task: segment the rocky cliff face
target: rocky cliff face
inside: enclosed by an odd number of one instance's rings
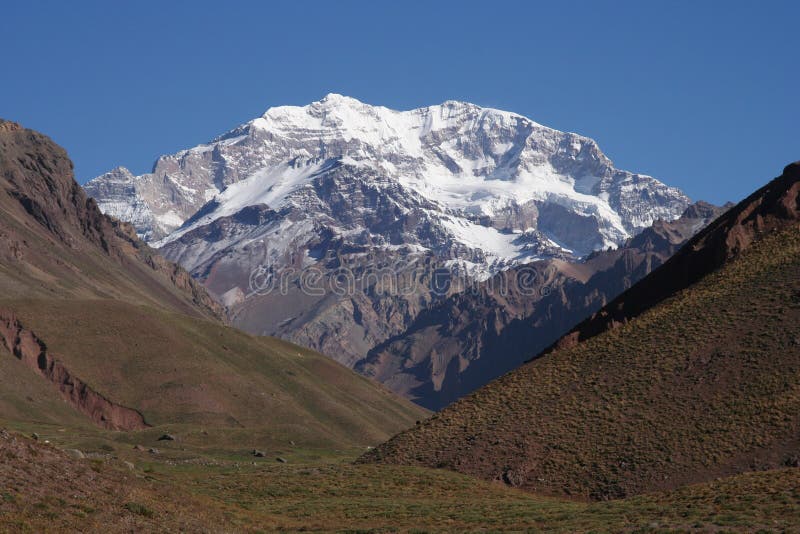
[[[349,366],[356,366],[370,350],[405,332],[420,313],[456,294],[516,266],[543,260],[576,261],[600,249],[615,248],[656,220],[675,220],[689,204],[684,194],[650,177],[616,169],[592,139],[547,128],[519,115],[456,101],[403,112],[368,105],[340,95],[330,95],[305,107],[278,107],[204,145],[159,158],[151,173],[136,177],[121,168],[88,182],[85,187],[105,212],[128,220],[169,259],[180,263],[228,306],[235,324],[253,333],[277,335],[326,353]]]
[[[44,342],[31,331],[23,326],[12,311],[0,308],[0,341],[6,349],[20,360],[29,368],[37,373],[57,388],[63,399],[75,409],[89,417],[94,423],[111,430],[139,430],[149,427],[140,413],[133,409],[117,404],[96,391],[84,381],[77,377],[55,356],[49,352]]]
[[[306,107],[277,107],[209,143],[157,159],[152,173],[136,177],[120,167],[87,183],[86,188],[105,212],[133,223],[146,240],[169,243],[190,230],[250,205],[265,204],[274,209],[292,205],[313,210],[329,206],[337,216],[336,205],[314,202],[315,180],[334,170],[348,183],[357,174],[378,193],[394,192],[397,209],[417,208],[435,216],[442,231],[453,243],[483,250],[498,260],[510,261],[524,249],[523,243],[514,243],[514,234],[540,226],[553,245],[581,255],[605,245],[617,244],[658,218],[671,219],[679,216],[688,203],[685,195],[647,176],[617,170],[591,139],[547,128],[519,115],[456,101],[403,112],[372,106],[338,95],[331,95]],[[490,229],[479,243],[470,243],[469,235],[476,227]],[[347,223],[341,230],[366,229],[387,239],[386,231]],[[562,232],[559,218],[578,224],[580,232]],[[347,210],[348,190],[340,190],[340,211]],[[191,217],[192,223],[174,232]],[[203,206],[203,217],[194,217]]]

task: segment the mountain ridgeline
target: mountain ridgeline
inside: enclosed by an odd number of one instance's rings
[[[548,352],[445,408],[431,418],[364,455],[361,461],[447,468],[541,493],[596,499],[618,498],[691,484],[747,471],[797,465],[800,443],[800,164],[786,166],[783,174],[728,211],[685,245],[675,256],[562,338]]]
[[[690,205],[681,217],[673,221],[658,221],[618,248],[594,253],[582,262],[549,259],[510,269],[477,286],[456,294],[419,314],[405,331],[370,350],[366,358],[355,365],[357,370],[386,384],[394,390],[430,409],[437,410],[524,363],[554,342],[577,323],[591,314],[665,262],[699,230],[722,214],[727,207],[719,208],[703,202]]]
[[[0,121],[0,312],[0,420],[88,428],[152,432],[165,425],[184,428],[200,444],[232,447],[240,439],[270,443],[291,441],[310,447],[360,447],[386,438],[425,415],[425,411],[320,354],[277,339],[255,337],[224,325],[224,309],[182,268],[163,258],[138,238],[132,227],[103,214],[72,177],[72,164],[64,150],[43,135],[7,121]]]
[[[787,166],[781,176],[777,178],[745,199],[723,217],[716,220],[702,231],[681,250],[670,259],[667,268],[657,271],[637,285],[636,289],[614,300],[599,313],[589,317],[558,342],[557,347],[565,347],[623,323],[637,316],[658,303],[692,284],[735,258],[760,236],[780,230],[800,219],[800,163],[794,163]]]
[[[333,94],[304,107],[279,106],[203,145],[158,158],[151,172],[137,177],[121,167],[88,182],[84,187],[106,213],[132,223],[141,237],[188,270],[228,307],[233,325],[255,334],[274,335],[321,352],[384,383],[427,407],[438,408],[521,362],[522,355],[507,353],[520,337],[505,330],[538,321],[531,347],[534,353],[659,264],[708,217],[686,217],[677,232],[645,252],[629,240],[650,226],[679,218],[690,204],[685,194],[648,176],[617,169],[592,139],[548,128],[517,114],[455,101],[408,111],[396,111]],[[552,298],[480,297],[487,286],[532,261]],[[498,313],[496,336],[467,333],[465,324],[447,324],[432,332],[456,308],[468,314]],[[629,251],[597,256],[591,263],[577,264],[597,250],[620,249]],[[451,283],[443,289],[431,287],[440,273],[450,273]],[[354,279],[347,289],[336,291],[342,272]],[[476,302],[458,294],[478,286]],[[474,331],[492,331],[482,317]],[[316,287],[309,288],[309,273],[318,275]],[[574,284],[592,280],[584,291]],[[411,291],[391,290],[406,283]]]
[[[32,297],[59,298],[114,298],[140,304],[154,304],[196,317],[222,318],[224,309],[178,265],[166,261],[148,246],[138,239],[132,226],[105,216],[72,177],[72,163],[63,150],[43,135],[23,128],[18,124],[0,119],[0,208],[4,216],[0,220],[0,259],[2,266],[0,285],[4,298]]]

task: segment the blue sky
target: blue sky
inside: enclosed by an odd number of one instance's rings
[[[4,2],[1,15],[0,115],[49,134],[71,153],[80,182],[120,164],[138,173],[148,171],[157,156],[204,142],[278,104],[307,104],[333,91],[401,110],[456,99],[518,112],[548,126],[592,136],[618,167],[650,174],[681,188],[691,196],[717,202],[740,199],[800,157],[800,51],[796,30],[800,12],[796,2],[583,1],[561,2],[302,2]]]

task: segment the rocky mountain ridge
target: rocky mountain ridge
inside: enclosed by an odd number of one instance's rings
[[[364,455],[362,461],[447,468],[537,492],[595,500],[613,499],[713,480],[735,474],[797,465],[800,393],[800,164],[787,165],[783,174],[728,211],[693,238],[667,262],[567,334],[547,352],[454,403],[421,424]]]
[[[16,267],[5,274],[16,281],[0,279],[6,298],[12,298],[16,295],[83,296],[106,297],[114,294],[131,301],[155,303],[189,314],[220,319],[225,316],[223,308],[180,266],[164,259],[139,239],[131,225],[104,215],[72,177],[72,164],[64,150],[42,134],[23,128],[19,124],[0,119],[0,209],[4,215],[0,223],[0,259]],[[99,276],[93,276],[100,272],[113,273]]]
[[[107,213],[132,223],[145,239],[163,246],[198,228],[250,206],[264,205],[276,211],[295,207],[294,213],[357,243],[385,246],[413,243],[447,257],[446,249],[458,248],[483,258],[469,258],[483,278],[511,263],[565,253],[582,256],[595,249],[616,246],[657,219],[676,219],[689,203],[683,194],[647,176],[617,170],[591,139],[547,128],[519,115],[457,101],[403,112],[364,104],[351,98],[333,94],[305,107],[280,106],[208,143],[158,159],[151,173],[136,177],[120,167],[87,183],[85,187]],[[385,198],[385,206],[364,206],[358,201],[371,190]],[[530,242],[551,250],[542,252],[531,251]],[[389,221],[376,208],[395,211]],[[284,233],[299,234],[301,229],[283,227]],[[434,226],[430,236],[419,226]],[[186,266],[193,271],[199,266],[193,261]]]
[[[304,107],[278,106],[208,143],[157,159],[153,172],[137,177],[119,168],[84,185],[104,211],[128,221],[167,258],[184,266],[229,308],[232,323],[250,332],[278,336],[328,354],[342,363],[395,384],[385,371],[398,363],[369,370],[377,348],[404,335],[419,315],[470,286],[484,284],[509,269],[538,261],[579,262],[597,250],[615,249],[656,221],[677,219],[690,203],[686,196],[651,177],[616,169],[592,139],[548,128],[517,114],[455,101],[408,111],[396,111],[333,94]]]

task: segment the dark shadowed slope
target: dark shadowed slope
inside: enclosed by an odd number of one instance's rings
[[[746,471],[777,467],[796,458],[800,447],[800,164],[786,167],[784,174],[735,207],[689,243],[678,255],[581,326],[556,350],[506,375],[365,455],[362,461],[436,466],[452,469],[540,492],[603,499],[671,488]],[[587,325],[598,325],[602,317],[613,317],[594,330],[603,332],[591,338]],[[575,345],[575,337],[588,338]]]
[[[372,349],[355,368],[367,376],[373,377],[426,408],[437,410],[520,365],[551,344],[581,320],[597,310],[662,264],[696,233],[726,209],[699,202],[690,206],[680,218],[669,222],[659,220],[617,249],[597,252],[581,263],[559,260],[544,260],[506,271],[471,289],[454,295],[418,315],[407,330]]]
[[[182,269],[160,257],[136,237],[131,228],[103,215],[72,178],[72,165],[65,152],[46,137],[9,122],[0,122],[0,377],[0,419],[72,426],[96,424],[108,429],[137,430],[169,424],[207,443],[241,447],[242,432],[247,429],[247,442],[295,442],[309,446],[361,446],[379,441],[425,417],[425,411],[317,353],[271,338],[258,338],[225,326],[220,319],[223,311]],[[202,437],[196,425],[201,425],[212,437]]]

